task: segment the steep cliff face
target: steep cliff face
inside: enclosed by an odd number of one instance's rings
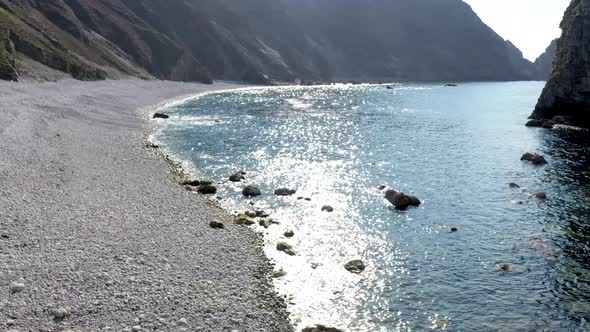
[[[557,48],[555,60],[551,76],[544,89],[531,118],[540,120],[545,119],[552,119],[557,122],[564,122],[586,127],[590,127],[590,4],[590,0],[573,0],[566,11],[561,26],[563,33],[557,43]]]
[[[522,53],[510,43],[503,40],[480,20],[467,4],[460,0],[188,0],[181,1],[153,0],[0,0],[0,31],[10,36],[2,40],[14,45],[16,58],[29,58],[82,79],[97,79],[122,75],[206,82],[212,79],[240,80],[258,83],[301,80],[322,81],[387,81],[410,80],[449,81],[476,80],[517,80],[534,78],[534,65],[522,57]]]
[[[557,39],[554,39],[550,44],[543,54],[542,54],[536,59],[534,63],[535,69],[537,73],[537,78],[541,80],[548,80],[551,74],[553,61],[555,57],[557,49]]]

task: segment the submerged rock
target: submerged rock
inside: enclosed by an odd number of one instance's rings
[[[547,162],[543,156],[538,154],[525,153],[521,158],[521,161],[526,161],[531,163],[534,165],[542,165],[547,164]]]
[[[359,274],[364,271],[366,267],[363,261],[361,260],[354,260],[345,264],[344,266],[346,270],[352,273]]]
[[[281,251],[291,256],[295,256],[296,254],[292,246],[284,242],[278,242],[276,248],[279,251]]]
[[[520,188],[520,186],[518,184],[514,183],[509,183],[509,187],[512,188]]]
[[[255,186],[251,185],[247,185],[242,191],[243,196],[252,197],[260,196],[261,194],[261,192],[259,188]]]
[[[197,192],[204,195],[212,195],[217,193],[217,189],[215,186],[206,184],[204,185],[202,184],[198,187]]]
[[[502,263],[497,265],[498,269],[505,272],[509,272],[514,270],[512,266],[512,265],[506,263]]]
[[[274,194],[278,196],[290,196],[295,194],[296,192],[296,190],[294,190],[286,188],[279,188],[274,191]]]
[[[450,230],[451,233],[457,232],[458,230],[456,227],[452,227]]]
[[[158,112],[153,114],[153,118],[155,119],[159,118],[160,119],[168,119],[169,117],[170,116],[164,113],[158,113]]]
[[[545,192],[538,192],[531,194],[536,198],[544,200],[547,199],[547,196]]]
[[[329,212],[333,212],[334,210],[334,208],[332,206],[326,205],[322,207],[321,210],[322,211]]]
[[[235,173],[230,176],[229,179],[232,182],[240,182],[246,179],[245,178],[246,173],[241,171],[236,173]]]
[[[220,221],[216,220],[213,220],[209,222],[210,227],[216,229],[224,229],[225,227],[224,223]]]
[[[417,206],[421,205],[421,201],[417,197],[405,194],[392,189],[386,192],[385,197],[396,209],[405,209],[411,206]]]

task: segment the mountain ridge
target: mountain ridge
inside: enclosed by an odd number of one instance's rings
[[[81,79],[100,79],[127,76],[173,80],[210,82],[214,79],[233,80],[262,84],[274,82],[389,81],[493,81],[534,79],[537,75],[534,65],[510,42],[505,41],[479,19],[469,5],[460,0],[339,0],[338,5],[326,0],[251,0],[239,2],[228,0],[192,0],[172,2],[161,0],[55,0],[50,3],[43,0],[0,0],[0,45],[5,44],[0,53],[0,78],[13,79],[19,76],[12,66],[26,66],[26,58]]]

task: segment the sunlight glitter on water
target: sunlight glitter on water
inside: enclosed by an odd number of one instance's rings
[[[526,329],[570,330],[581,326],[590,313],[579,312],[588,301],[578,288],[563,288],[561,279],[571,279],[562,266],[575,267],[573,274],[590,275],[586,267],[567,255],[571,240],[564,239],[564,220],[586,220],[585,195],[560,206],[573,207],[567,218],[549,202],[539,202],[522,190],[509,189],[507,183],[518,181],[524,189],[548,191],[549,195],[569,197],[576,193],[564,189],[572,179],[551,174],[564,174],[579,161],[558,162],[562,137],[543,135],[521,125],[535,103],[542,83],[466,84],[453,89],[427,84],[393,84],[391,91],[382,86],[271,87],[209,95],[169,109],[172,119],[160,137],[163,144],[178,158],[190,161],[199,176],[220,182],[221,204],[231,212],[262,208],[281,224],[254,228],[264,234],[266,253],[286,275],[275,280],[280,292],[287,295],[292,318],[299,327],[321,323],[352,331],[486,330],[494,327],[503,330]],[[418,195],[423,201],[421,208],[395,212],[377,188],[381,184]],[[521,153],[540,150],[556,156],[546,169],[533,168],[519,161]],[[247,200],[240,193],[245,184],[258,184],[265,195]],[[345,262],[361,258],[368,268],[359,275],[344,270]],[[241,170],[248,172],[246,183],[228,183],[227,176]],[[279,240],[291,244],[298,254],[292,257],[275,249]],[[280,186],[298,190],[292,197],[276,197],[272,192]],[[503,273],[497,266],[508,263],[512,269]],[[325,204],[334,207],[333,213],[321,211]],[[287,239],[282,233],[293,229],[295,236]],[[579,234],[579,227],[565,234]],[[490,95],[495,95],[496,103],[490,104]]]

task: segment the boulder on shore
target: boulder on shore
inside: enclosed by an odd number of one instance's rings
[[[164,113],[154,113],[153,116],[154,119],[158,119],[156,118],[163,119],[168,119],[169,117],[170,116]]]
[[[181,184],[187,186],[192,186],[197,187],[201,185],[202,184],[200,180],[190,179],[182,182]]]
[[[295,194],[296,192],[296,190],[285,188],[279,188],[274,191],[274,194],[278,196],[290,196]]]
[[[198,187],[197,192],[204,195],[212,195],[217,193],[217,189],[216,187],[212,185],[206,184],[204,185],[202,184]]]
[[[411,206],[417,206],[421,205],[421,201],[417,197],[405,194],[392,189],[389,189],[385,194],[385,198],[397,209],[405,209]]]
[[[366,267],[363,261],[361,260],[352,260],[344,265],[345,269],[350,272],[352,273],[359,274],[364,271]]]
[[[224,223],[220,221],[216,220],[213,220],[209,222],[209,226],[214,229],[224,229],[225,227]]]
[[[534,165],[542,165],[547,164],[547,162],[545,158],[541,155],[537,154],[526,153],[521,157],[521,161],[524,161],[532,163]]]
[[[244,225],[249,226],[255,224],[255,221],[246,215],[242,214],[241,214],[234,217],[234,222],[239,225]]]
[[[261,194],[261,192],[259,188],[255,186],[251,185],[249,185],[243,188],[242,193],[244,196],[250,197],[254,197],[262,195]]]

